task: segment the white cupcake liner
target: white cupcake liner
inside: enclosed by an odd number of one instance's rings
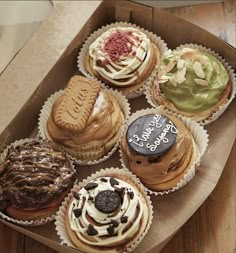
[[[47,139],[53,141],[49,134],[47,130],[46,124],[51,112],[52,107],[55,101],[59,96],[63,94],[64,90],[60,90],[50,96],[44,104],[40,112],[39,118],[38,125],[39,136],[43,138],[43,139]],[[106,160],[114,154],[117,149],[118,149],[120,140],[123,132],[123,128],[124,124],[123,125],[121,128],[118,140],[112,149],[104,156],[99,159],[95,160],[87,161],[81,160],[77,158],[77,152],[70,149],[69,148],[62,145],[56,144],[59,146],[70,154],[75,163],[82,165],[91,165],[98,164]],[[124,122],[127,120],[130,114],[131,109],[127,99],[119,92],[115,90],[111,89],[106,89],[109,93],[109,94],[115,98],[119,105],[123,113],[124,117]]]
[[[217,111],[213,112],[207,119],[197,122],[201,125],[207,125],[218,119],[224,112],[227,108],[234,98],[236,93],[236,74],[235,74],[233,69],[226,61],[226,60],[217,53],[211,49],[205,47],[197,44],[193,44],[192,43],[188,44],[185,44],[180,46],[176,48],[176,50],[180,50],[183,48],[188,48],[199,49],[199,51],[207,52],[213,55],[223,64],[227,71],[229,75],[229,79],[231,82],[232,88],[230,97],[226,100],[224,104],[220,105],[217,110]],[[152,95],[152,87],[156,81],[156,85],[158,85],[156,79],[155,81],[155,76],[152,76],[148,81],[145,93],[146,98],[148,102],[151,106],[156,107],[160,106],[154,99]],[[166,108],[166,109],[169,113],[171,110]]]
[[[69,194],[65,199],[56,215],[56,219],[55,224],[57,233],[61,241],[61,243],[70,247],[77,249],[71,240],[66,228],[65,219],[68,204],[72,196],[72,191],[77,191],[83,187],[91,181],[99,177],[104,177],[102,176],[110,175],[108,176],[115,175],[113,176],[119,175],[127,178],[134,183],[144,198],[149,210],[149,216],[147,224],[145,229],[141,235],[133,241],[128,244],[126,250],[121,253],[127,253],[133,251],[141,242],[149,230],[152,223],[153,217],[153,208],[150,197],[146,193],[145,189],[138,178],[136,176],[126,169],[115,168],[111,167],[112,168],[101,169],[103,170],[98,171],[90,176],[86,179],[74,186],[74,187]],[[102,247],[101,250],[102,252]]]
[[[187,184],[195,175],[196,169],[200,164],[201,159],[207,148],[209,139],[208,140],[208,135],[206,130],[204,130],[202,126],[196,122],[190,119],[191,118],[184,117],[175,113],[167,111],[164,107],[165,106],[160,106],[156,108],[153,108],[143,109],[132,114],[126,123],[125,130],[124,128],[124,132],[125,134],[127,130],[129,125],[138,118],[144,115],[151,114],[155,114],[168,113],[175,116],[181,120],[191,133],[194,139],[195,143],[197,147],[197,151],[198,153],[195,161],[189,168],[186,172],[183,177],[178,184],[174,187],[168,190],[160,191],[155,191],[151,190],[144,186],[147,192],[151,194],[157,195],[161,195],[168,194],[170,193],[178,190]],[[120,159],[122,167],[130,170],[129,164],[126,160],[121,148],[119,150],[120,155]]]
[[[153,43],[159,48],[161,57],[167,50],[168,50],[167,45],[161,37],[158,37],[154,34],[134,24],[129,23],[125,22],[117,22],[102,27],[90,35],[85,42],[78,56],[78,62],[77,60],[79,71],[88,78],[96,78],[88,73],[88,72],[85,68],[85,58],[89,51],[89,46],[102,34],[106,31],[111,28],[120,26],[125,27],[133,27],[139,29],[149,37],[152,43]],[[155,74],[158,70],[158,66],[156,65],[153,70],[148,79],[145,81],[143,86],[138,88],[134,91],[123,94],[127,97],[125,98],[131,99],[136,98],[142,95],[144,92],[146,84],[151,77],[155,75]],[[104,83],[100,82],[100,84],[104,87],[110,87],[110,86],[104,84]]]
[[[26,226],[40,226],[53,221],[54,219],[55,221],[55,215],[53,215],[43,219],[31,220],[27,220],[25,221],[12,218],[5,214],[1,212],[0,213],[0,217],[10,222],[17,223],[15,224]],[[16,141],[7,147],[0,155],[0,164],[4,161],[8,153],[8,151],[11,146],[15,147],[18,145],[19,145],[36,140],[32,138],[27,138],[25,139],[21,139]]]

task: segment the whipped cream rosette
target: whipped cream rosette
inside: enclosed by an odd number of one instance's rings
[[[88,76],[94,76],[106,84],[117,89],[130,98],[141,95],[144,88],[144,84],[148,79],[157,69],[159,65],[161,56],[167,49],[165,44],[162,40],[151,33],[144,30],[131,24],[123,23],[115,23],[102,28],[90,36],[81,50],[78,60],[79,67],[82,73]]]
[[[228,106],[235,96],[236,88],[235,74],[229,64],[225,62],[225,60],[213,51],[202,46],[191,44],[186,44],[172,51],[170,50],[166,52],[162,60],[160,70],[157,76],[149,82],[146,94],[149,103],[154,106],[164,105],[167,109],[191,118],[196,121],[204,125],[211,123],[221,115]]]
[[[112,168],[98,173],[80,186],[76,186],[58,213],[57,217],[56,226],[57,231],[64,243],[90,253],[94,253],[102,251],[109,252],[128,252],[138,244],[146,233],[150,225],[152,217],[152,209],[150,201],[146,195],[143,188],[138,182],[134,175],[127,171]]]
[[[64,198],[68,193],[71,187],[73,186],[75,177],[75,170],[69,156],[63,151],[56,150],[49,142],[41,140],[31,139],[25,139],[14,142],[0,155],[0,217],[7,220],[21,225],[36,226],[52,221],[54,218],[55,214]]]

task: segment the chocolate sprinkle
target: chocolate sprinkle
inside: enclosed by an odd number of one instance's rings
[[[111,222],[113,226],[114,227],[118,227],[119,226],[119,222],[115,220],[111,220]]]
[[[111,177],[110,180],[110,182],[111,186],[118,185],[119,185],[119,183],[115,178]]]
[[[73,210],[73,211],[76,218],[79,218],[80,217],[82,213],[82,209],[80,208],[76,209]]]
[[[89,224],[87,231],[87,234],[90,236],[94,236],[98,234],[97,230],[92,226],[94,225]]]
[[[109,234],[110,235],[114,235],[114,227],[113,226],[109,226],[107,229],[107,230]]]
[[[121,216],[121,223],[127,223],[128,219],[128,217],[127,216],[123,216],[122,218]]]
[[[88,183],[84,188],[88,191],[93,189],[97,187],[99,185],[96,183],[90,182],[92,183]]]

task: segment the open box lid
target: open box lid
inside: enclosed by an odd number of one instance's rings
[[[28,137],[37,125],[38,115],[41,108],[48,96],[65,85],[69,79],[76,71],[76,59],[79,49],[88,35],[93,31],[106,23],[117,21],[129,21],[154,32],[165,40],[170,48],[174,48],[180,44],[191,42],[201,44],[213,49],[226,59],[235,68],[236,50],[225,42],[201,28],[160,9],[127,1],[75,1],[63,2],[57,1],[52,11],[25,46],[19,53],[0,77],[0,90],[1,94],[0,109],[0,144],[2,148],[17,139]],[[159,238],[147,238],[145,244],[151,244],[151,240],[158,241],[160,249],[168,240],[204,201],[214,188],[220,176],[234,141],[235,137],[235,117],[232,109],[224,115],[224,123],[228,125],[224,136],[221,136],[221,126],[213,123],[209,128],[210,133],[217,132],[215,138],[211,143],[212,148],[211,155],[205,158],[203,166],[210,171],[202,173],[196,178],[191,186],[189,194],[185,193],[185,189],[168,198],[176,205],[180,205],[190,196],[191,192],[201,186],[208,175],[211,179],[206,190],[200,194],[200,200],[194,202],[196,196],[193,197],[188,211],[183,211],[181,219],[172,224],[171,231],[167,233],[164,228]],[[61,252],[79,252],[61,245],[57,242],[43,236],[43,228],[39,229],[37,233],[32,229],[23,228],[7,222],[1,221],[9,226]],[[161,201],[163,213],[168,212],[167,201],[157,199]],[[214,160],[214,166],[219,169],[214,175],[210,175],[212,168],[209,164]],[[219,159],[214,154],[220,146],[224,146]],[[182,195],[182,201],[178,200]]]

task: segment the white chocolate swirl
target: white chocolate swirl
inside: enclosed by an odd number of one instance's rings
[[[100,36],[90,45],[89,50],[89,55],[92,60],[92,68],[99,73],[99,75],[107,81],[117,86],[125,87],[133,84],[146,69],[148,64],[151,59],[151,53],[152,49],[150,40],[146,34],[135,28],[131,27],[118,27],[109,29]],[[107,45],[110,43],[111,45]]]
[[[91,182],[99,184],[95,189],[87,190],[82,187],[78,193],[80,197],[79,200],[74,197],[69,207],[68,214],[69,221],[71,228],[77,235],[78,239],[89,245],[96,246],[113,246],[122,244],[126,240],[133,237],[138,232],[143,215],[149,215],[144,213],[140,195],[134,186],[119,179],[115,178],[119,183],[119,184],[112,186],[110,183],[110,177],[101,177]],[[114,191],[116,189],[124,188],[122,195],[120,207],[112,213],[104,213],[99,211],[95,206],[94,202],[91,197],[94,199],[100,192],[108,190]],[[87,232],[90,224],[96,229],[98,235],[89,236]],[[114,226],[114,234],[110,235],[107,229],[111,226],[113,221],[117,221],[117,227]],[[83,209],[81,214],[77,219],[73,210],[78,209]],[[126,223],[122,223],[121,220],[126,215],[128,218]],[[107,182],[100,181],[105,178]],[[134,193],[130,198],[130,192]]]

